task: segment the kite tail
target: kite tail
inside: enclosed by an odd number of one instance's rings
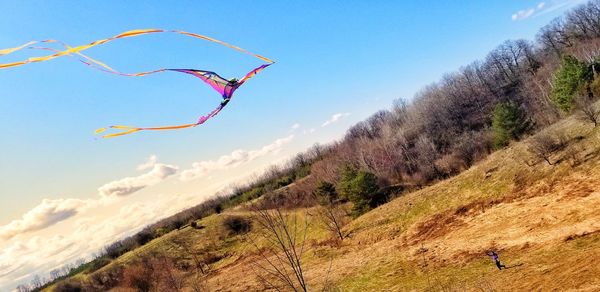
[[[117,39],[133,37],[141,35],[159,33],[174,33],[191,37],[208,41],[225,46],[238,51],[242,53],[250,55],[269,63],[273,63],[272,60],[260,55],[248,51],[242,48],[236,46],[210,37],[188,32],[176,30],[150,29],[138,29],[124,32],[115,36],[108,38],[94,41],[88,44],[74,47],[66,46],[66,49],[61,51],[57,51],[50,55],[37,57],[31,57],[27,59],[15,62],[7,63],[0,63],[0,69],[21,66],[26,64],[47,61],[66,55],[77,54],[80,52],[99,45],[105,44]],[[21,50],[26,49],[35,44],[42,43],[62,42],[50,39],[51,40],[31,41],[16,47],[4,49],[0,49],[0,56],[8,55]],[[140,72],[131,74],[130,76],[141,76],[149,74],[149,73]],[[100,62],[97,64],[104,67]]]
[[[117,125],[115,126],[111,126],[107,128],[100,128],[95,131],[95,134],[99,134],[104,132],[108,130],[108,128],[121,130],[120,131],[120,132],[109,134],[107,134],[100,137],[105,138],[109,138],[131,134],[143,130],[140,128],[133,127],[127,126],[123,126]]]
[[[154,131],[175,130],[194,127],[205,123],[209,119],[215,116],[224,108],[227,103],[220,104],[220,105],[208,114],[200,117],[196,123],[177,125],[171,126],[149,127],[135,127],[131,126],[115,125],[107,127],[100,128],[95,131],[95,135],[103,133],[110,129],[115,129],[119,131],[115,133],[103,135],[102,134],[101,138],[110,138],[127,135],[141,131]]]
[[[107,128],[101,128],[96,130],[94,134],[100,134],[110,129],[114,129],[119,130],[119,132],[103,135],[102,134],[101,138],[110,138],[127,135],[141,131],[151,131],[172,130],[188,128],[198,126],[197,122],[192,124],[186,124],[174,126],[170,126],[154,127],[143,128],[127,126],[119,126],[121,125],[110,126]]]

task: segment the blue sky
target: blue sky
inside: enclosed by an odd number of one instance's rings
[[[235,175],[215,172],[214,178],[185,183],[165,182],[115,205],[140,203],[159,195],[168,202],[169,195],[185,193],[206,195],[234,179],[259,170],[275,160],[280,160],[316,142],[326,142],[341,136],[347,127],[380,109],[388,108],[396,97],[410,98],[420,88],[439,79],[442,75],[478,59],[506,39],[533,39],[539,28],[579,1],[497,1],[110,1],[4,1],[4,14],[0,21],[0,48],[12,47],[31,40],[53,38],[76,46],[136,28],[178,29],[203,34],[232,43],[275,60],[274,64],[241,87],[225,110],[201,127],[173,132],[144,132],[110,140],[96,140],[92,132],[97,128],[113,124],[150,126],[193,122],[218,104],[219,96],[200,81],[188,75],[167,73],[137,78],[128,78],[96,71],[65,58],[0,71],[0,197],[1,201],[0,226],[13,222],[40,204],[41,200],[69,198],[85,200],[98,197],[98,188],[109,182],[138,175],[134,168],[152,155],[182,171],[190,168],[193,162],[214,161],[239,149],[259,151],[249,154],[257,159],[235,169]],[[88,50],[87,54],[122,71],[131,72],[167,67],[213,70],[226,77],[238,77],[260,64],[258,60],[218,45],[176,35],[152,35],[117,41]],[[0,239],[0,246],[34,240],[24,234],[6,240]],[[28,57],[37,52],[26,51],[0,59],[8,62]],[[336,113],[350,113],[327,127],[321,126]],[[50,232],[38,236],[55,236],[67,227]],[[167,214],[158,212],[147,218],[156,219]],[[24,271],[44,271],[38,265]],[[299,129],[290,129],[297,122]]]

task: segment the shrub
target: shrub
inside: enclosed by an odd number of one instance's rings
[[[151,263],[146,260],[141,263],[133,265],[128,266],[123,273],[123,284],[127,287],[135,288],[137,291],[141,291],[143,292],[152,290],[153,284],[153,267]]]
[[[308,176],[310,173],[310,171],[311,165],[305,165],[305,166],[298,168],[295,172],[295,178],[298,179]]]
[[[597,127],[600,120],[600,108],[589,98],[581,95],[576,98],[575,103],[577,109],[580,113],[580,118],[585,121],[588,121],[594,124],[594,127]]]
[[[183,218],[174,218],[172,222],[170,224],[171,229],[173,230],[177,230],[181,228],[181,227],[185,225],[185,222]]]
[[[111,262],[111,259],[105,256],[98,258],[93,261],[92,262],[90,268],[90,272],[93,272],[107,265]]]
[[[276,187],[279,188],[286,186],[290,184],[294,181],[294,177],[291,176],[291,175],[287,175],[282,177],[276,181]]]
[[[147,243],[153,239],[153,232],[149,229],[151,228],[146,228],[134,235],[134,238],[138,245],[142,246],[143,245]]]
[[[70,281],[64,281],[57,283],[53,291],[58,292],[77,292],[84,291],[84,290],[81,283],[76,281],[68,280]]]
[[[250,220],[240,216],[228,216],[230,217],[226,217],[223,221],[223,225],[228,232],[232,235],[237,235],[246,233],[250,231],[251,229],[251,224]]]
[[[169,228],[161,227],[156,229],[155,229],[153,233],[154,233],[154,238],[157,238],[162,236],[170,232]]]
[[[529,143],[528,149],[531,153],[537,157],[546,161],[549,165],[553,165],[551,158],[552,154],[564,147],[566,142],[564,138],[555,133],[551,133],[543,132],[533,137]]]
[[[101,272],[92,273],[89,277],[91,283],[96,289],[94,290],[107,291],[112,288],[117,286],[121,280],[123,275],[123,267],[118,265],[112,265],[111,267],[107,268]]]

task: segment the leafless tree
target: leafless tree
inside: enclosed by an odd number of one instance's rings
[[[32,280],[31,279],[30,286],[34,289],[38,289],[43,286],[43,282],[40,276],[39,275],[35,275]]]
[[[531,138],[528,146],[528,150],[535,156],[546,161],[549,165],[553,165],[551,158],[552,154],[561,148],[562,144],[564,143],[557,135],[553,133],[543,132]]]
[[[307,221],[301,222],[296,214],[284,215],[280,209],[265,210],[255,209],[253,212],[253,217],[256,223],[260,228],[259,232],[262,239],[266,240],[267,246],[261,248],[256,238],[249,238],[261,257],[261,261],[254,263],[257,270],[257,276],[267,289],[301,291],[307,291],[308,287],[305,279],[302,261],[303,254],[305,250],[305,242],[308,225]]]
[[[194,264],[193,265],[194,269],[191,271],[191,275],[188,274],[185,286],[193,291],[197,292],[210,291],[210,287],[208,281],[210,276],[213,271],[212,264],[221,259],[209,251],[214,248],[214,242],[209,244],[199,249],[184,239],[186,238],[174,237],[169,240],[171,244],[174,248],[183,250],[186,255],[192,258]]]
[[[16,287],[16,291],[19,292],[28,292],[32,290],[27,286],[22,284],[21,284]]]
[[[580,113],[580,117],[584,120],[589,121],[594,124],[594,128],[598,126],[600,115],[600,109],[591,99],[586,96],[578,96],[575,100],[576,104],[576,108]]]
[[[162,280],[162,285],[164,290],[173,291],[181,291],[184,286],[184,278],[178,270],[173,261],[173,260],[165,256],[161,256],[156,258],[158,266],[156,269],[159,273]]]
[[[59,273],[60,273],[58,269],[54,269],[49,272],[50,279],[49,277],[50,281],[53,281],[59,278],[60,277]]]
[[[576,38],[580,40],[583,39],[591,39],[600,37],[600,21],[597,20],[600,19],[600,1],[594,0],[586,3],[567,13],[566,22],[566,29]]]
[[[312,193],[313,199],[319,203],[316,211],[321,222],[324,228],[333,234],[342,242],[345,237],[342,230],[343,226],[348,222],[348,214],[341,204],[337,196],[334,185],[328,182],[322,181],[318,185],[317,189]]]
[[[565,29],[562,20],[557,18],[547,25],[542,28],[539,33],[537,38],[539,43],[547,50],[553,52],[559,59],[562,55],[565,47],[571,47],[573,44],[571,38]]]
[[[337,204],[328,204],[324,205],[321,205],[317,210],[319,216],[326,230],[327,230],[335,234],[342,242],[345,236],[342,229],[347,222],[348,215],[341,205]]]

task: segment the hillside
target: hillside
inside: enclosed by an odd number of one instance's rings
[[[535,136],[497,152],[459,175],[414,192],[407,193],[357,218],[343,228],[349,236],[339,244],[319,224],[313,208],[296,210],[292,212],[308,223],[306,242],[308,247],[302,259],[308,286],[320,289],[326,282],[328,289],[346,291],[385,290],[473,290],[496,291],[521,290],[568,290],[592,291],[600,288],[600,267],[595,263],[600,253],[600,140],[600,133],[589,125],[571,118],[562,121],[545,130],[564,134],[567,147],[551,155],[555,165],[535,160],[527,150],[528,144]],[[257,276],[261,271],[253,264],[264,260],[257,251],[268,243],[258,240],[260,231],[256,224],[246,235],[228,235],[221,222],[232,215],[249,216],[251,212],[240,210],[228,210],[223,213],[207,217],[197,222],[202,229],[188,227],[172,232],[120,257],[109,265],[92,274],[76,276],[81,280],[88,280],[120,265],[132,266],[144,255],[160,256],[190,261],[194,255],[211,257],[210,272],[200,281],[191,273],[178,273],[181,282],[199,282],[210,291],[257,290],[262,288]],[[509,269],[498,271],[484,251],[495,248]]]

